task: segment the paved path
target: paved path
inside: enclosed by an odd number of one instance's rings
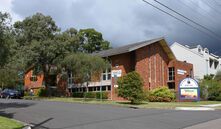
[[[6,100],[0,99],[0,115],[2,115],[20,120],[29,123],[31,123],[39,128],[46,129],[50,128],[57,129],[179,129],[184,128],[203,123],[209,121],[221,118],[221,111],[185,111],[167,110],[145,109],[134,109],[104,105],[80,104],[72,103],[54,102],[38,101],[16,100]],[[215,126],[221,127],[221,122],[217,122]]]
[[[207,122],[198,124],[190,127],[184,128],[187,129],[221,129],[221,128],[220,124],[221,126],[220,122],[221,124],[221,119],[215,119],[217,120],[212,120]]]

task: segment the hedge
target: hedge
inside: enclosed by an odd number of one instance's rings
[[[108,99],[108,92],[83,92],[85,93],[81,92],[77,92],[79,93],[73,93],[72,97],[81,98],[85,98],[83,97],[88,98],[105,99]],[[102,98],[101,97],[100,95],[102,94]]]
[[[80,92],[78,93],[74,93],[73,92],[72,97],[79,98],[83,98],[84,96],[84,94]]]

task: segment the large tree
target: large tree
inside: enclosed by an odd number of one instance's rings
[[[80,45],[80,41],[78,35],[77,36],[78,31],[74,28],[70,28],[65,31],[61,33],[57,34],[56,33],[55,39],[60,42],[63,42],[65,45],[65,49],[69,52],[78,52],[79,50]]]
[[[26,44],[30,44],[33,40],[40,41],[44,41],[50,39],[52,39],[56,36],[54,35],[60,31],[55,23],[55,22],[50,16],[46,16],[40,13],[37,13],[32,16],[25,18],[23,21],[19,21],[15,22],[14,27],[16,31],[17,36],[17,40],[21,45]]]
[[[95,31],[97,30],[91,29],[81,29],[78,34],[78,35],[80,39],[81,48],[82,52],[89,53],[97,52],[103,50],[109,49],[110,47],[110,43],[107,41],[103,39],[102,33]]]
[[[33,65],[42,71],[43,71],[44,77],[45,85],[48,90],[50,89],[49,84],[49,74],[51,67],[55,65],[55,64],[60,61],[58,60],[64,58],[65,53],[67,53],[65,50],[65,44],[64,42],[60,42],[55,38],[59,31],[59,30],[54,21],[50,16],[45,16],[40,13],[38,13],[30,17],[25,18],[23,21],[16,22],[14,25],[16,34],[16,39],[18,43],[17,48],[18,48],[22,49],[21,53],[23,53],[26,58],[24,60],[25,65],[26,63],[26,68],[31,66],[32,65]]]
[[[1,58],[0,64],[0,68],[5,64],[8,58],[9,54],[9,48],[11,44],[12,39],[10,23],[11,23],[10,17],[8,13],[4,13],[0,12],[0,60]]]

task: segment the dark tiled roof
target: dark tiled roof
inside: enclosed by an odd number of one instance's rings
[[[164,40],[164,38],[162,37],[160,38],[158,38],[150,40],[140,42],[127,45],[116,48],[112,48],[112,49],[101,51],[97,53],[93,53],[92,55],[96,55],[102,57],[106,57],[116,55],[125,53],[133,51],[140,48],[151,44],[159,41]]]

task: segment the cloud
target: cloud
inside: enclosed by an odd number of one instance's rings
[[[214,38],[208,36],[190,27],[171,17],[148,5],[140,0],[69,0],[30,0],[11,0],[8,2],[5,0],[3,4],[9,6],[10,12],[17,15],[21,19],[34,14],[34,13],[39,12],[53,17],[59,27],[64,30],[70,27],[74,27],[78,29],[83,28],[94,28],[103,33],[105,39],[111,41],[113,47],[149,39],[156,37],[164,36],[170,44],[176,41],[186,44],[200,44],[205,47],[207,47],[213,51],[217,51],[221,49],[221,45],[217,45],[220,41]],[[216,11],[220,8],[210,0],[181,0],[177,1],[165,0],[158,0],[161,2],[199,23],[207,27],[216,33],[221,34],[220,18],[221,12]],[[151,0],[147,0],[161,8],[163,8]],[[219,53],[221,56],[221,51]],[[0,9],[2,9],[1,5]]]

